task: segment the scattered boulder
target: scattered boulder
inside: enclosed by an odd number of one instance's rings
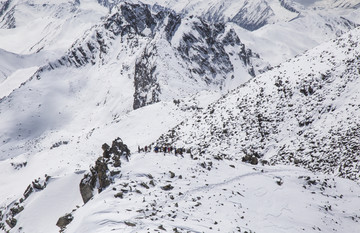
[[[125,221],[124,223],[128,226],[135,227],[136,225],[136,224],[131,222]]]
[[[147,189],[151,188],[144,182],[143,182],[139,184],[141,185],[141,186]]]
[[[161,186],[161,189],[165,191],[169,191],[173,189],[174,188],[171,184],[167,184],[169,185]]]
[[[113,196],[116,198],[121,198],[122,200],[123,196],[123,192],[119,192]]]
[[[7,219],[6,222],[10,228],[14,228],[16,226],[17,222],[18,221],[14,218],[9,218],[11,219]]]
[[[67,214],[59,218],[56,224],[57,226],[63,230],[65,229],[68,224],[70,224],[74,217],[73,218],[72,214]]]
[[[19,205],[17,204],[19,203],[15,203],[18,205],[16,205],[12,208],[10,209],[12,216],[14,216],[18,214],[19,213],[24,210],[24,207]]]
[[[259,161],[258,162],[258,157],[255,157],[257,156],[246,154],[248,155],[246,155],[242,158],[242,162],[246,162],[251,164],[253,165],[257,165]]]

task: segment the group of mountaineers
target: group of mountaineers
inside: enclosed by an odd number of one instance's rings
[[[183,155],[183,153],[190,153],[191,155],[191,149],[179,148],[174,147],[170,146],[154,146],[153,151],[156,153],[163,152],[164,154],[167,153],[173,153],[173,151],[175,155],[180,154],[178,155]],[[146,147],[140,148],[138,145],[138,153],[143,152],[147,153],[152,151],[152,146],[150,145],[148,146],[144,146]]]

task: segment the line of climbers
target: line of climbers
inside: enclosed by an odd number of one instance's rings
[[[175,155],[179,154],[182,155],[183,153],[187,153],[191,154],[191,149],[179,148],[174,147],[170,146],[155,146],[153,150],[156,153],[163,152],[164,154],[167,153],[173,153],[173,151]],[[140,148],[138,145],[138,152],[151,152],[152,150],[152,146],[150,145],[148,146],[143,147],[145,148]]]

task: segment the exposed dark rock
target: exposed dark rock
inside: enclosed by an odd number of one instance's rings
[[[128,226],[135,227],[136,225],[136,223],[132,223],[132,222],[125,221],[124,223]]]
[[[123,196],[123,192],[119,192],[113,196],[116,198],[121,198],[122,200]]]
[[[79,186],[80,188],[80,192],[84,203],[87,203],[93,196],[93,190],[95,186],[96,182],[96,177],[89,174],[85,174],[83,179],[81,181]]]
[[[83,179],[81,180],[80,185],[80,192],[82,196],[84,203],[85,203],[91,199],[93,195],[93,191],[96,185],[97,185],[98,192],[100,192],[108,186],[109,186],[111,182],[109,177],[108,177],[107,173],[109,170],[107,164],[104,157],[100,157],[95,161],[95,166],[90,169],[91,173],[85,174]]]
[[[10,228],[14,228],[16,226],[17,222],[18,221],[14,218],[9,218],[11,219],[7,219],[6,222]]]
[[[52,149],[56,148],[62,145],[66,145],[70,142],[66,141],[60,141],[55,143],[49,148]]]
[[[173,189],[174,188],[171,184],[167,184],[169,185],[161,186],[161,189],[165,191],[169,191]]]
[[[146,48],[137,62],[135,66],[135,70],[134,81],[135,88],[133,108],[136,109],[145,106],[149,104],[155,103],[160,101],[159,96],[161,92],[159,84],[155,75],[156,65],[157,64],[152,61],[151,57],[157,53],[156,49],[158,48],[151,46]]]
[[[108,144],[104,143],[102,146],[102,148],[104,152],[103,153],[103,157],[106,158],[110,158],[110,146]]]
[[[70,224],[74,217],[73,218],[72,214],[66,214],[66,215],[59,218],[56,224],[59,227],[63,230],[65,229],[68,224]]]
[[[224,24],[219,23],[217,24],[211,24],[201,19],[192,21],[192,29],[195,31],[194,34],[190,33],[185,33],[183,36],[177,49],[184,60],[196,64],[198,68],[193,68],[192,73],[204,78],[205,82],[208,84],[219,82],[221,83],[221,80],[216,79],[217,74],[227,74],[233,72],[233,67],[229,56],[226,52],[223,44],[215,39],[224,32]],[[196,38],[195,33],[196,33],[202,36]]]
[[[46,183],[41,184],[39,181],[40,180],[36,180],[32,182],[33,189],[34,188],[38,190],[42,190],[46,187]]]
[[[120,174],[120,170],[118,170],[121,165],[120,157],[124,157],[128,161],[129,159],[130,151],[127,146],[120,138],[116,138],[112,143],[111,147],[106,143],[102,145],[103,152],[103,156],[98,158],[95,163],[95,166],[91,167],[89,173],[85,174],[79,185],[81,195],[85,204],[94,196],[94,191],[96,188],[99,193],[110,185],[114,177]]]
[[[15,13],[15,9],[14,6],[11,10],[7,11],[7,12],[3,17],[1,22],[0,23],[0,28],[7,29],[12,29],[16,27],[16,20],[14,15]]]
[[[18,214],[19,213],[24,210],[24,207],[19,205],[15,205],[14,207],[10,209],[12,216],[14,216]]]
[[[128,158],[130,154],[130,150],[128,149],[127,145],[123,143],[123,142],[119,137],[112,142],[112,146],[109,151],[111,152],[109,153],[116,155]]]
[[[141,186],[147,189],[149,189],[149,186],[144,182],[143,182],[139,184],[141,185]]]
[[[2,3],[0,3],[0,17],[7,11],[10,5],[11,1],[12,0],[8,0]]]
[[[23,195],[25,199],[27,199],[33,191],[33,188],[31,184],[29,185],[28,186],[25,191]]]
[[[11,165],[15,168],[13,169],[19,170],[24,167],[26,167],[27,163],[28,162],[24,162],[20,163],[11,163]]]
[[[180,15],[170,14],[169,14],[168,18],[168,22],[165,28],[166,34],[167,32],[166,39],[170,42],[173,36],[178,29],[182,21],[181,17]]]

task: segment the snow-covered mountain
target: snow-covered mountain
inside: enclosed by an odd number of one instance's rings
[[[360,28],[356,28],[346,35],[317,47],[251,80],[223,97],[218,101],[172,130],[157,142],[161,144],[182,145],[193,148],[193,153],[199,155],[204,153],[219,159],[242,159],[251,161],[253,157],[268,160],[271,164],[282,163],[304,166],[311,170],[329,173],[355,180],[359,180],[360,176],[359,151],[359,104],[359,54]]]
[[[357,227],[359,219],[359,186],[357,90],[359,29],[352,30],[360,24],[360,6],[356,0],[291,1],[257,0],[148,1],[86,0],[63,1],[27,0],[0,0],[0,232],[150,232],[159,231],[188,232],[295,232],[326,231],[350,232]],[[153,152],[156,141],[159,146],[175,146],[186,149],[183,154]],[[153,145],[151,152],[137,151],[146,145]],[[309,49],[303,56],[292,57]],[[349,34],[336,38],[350,30]]]
[[[50,130],[56,130],[68,126],[84,127],[91,130],[90,122],[94,121],[100,124],[113,121],[129,111],[161,100],[168,101],[188,96],[202,90],[230,88],[245,81],[266,69],[266,63],[250,50],[246,49],[234,31],[221,24],[211,25],[198,18],[180,18],[171,12],[163,12],[155,15],[151,13],[147,5],[137,5],[124,3],[119,6],[119,11],[115,12],[99,24],[87,31],[83,37],[76,41],[64,56],[42,67],[33,75],[33,71],[25,74],[31,75],[20,87],[1,100],[1,113],[5,120],[1,125],[1,144],[8,149],[2,155],[2,159],[14,157],[14,148],[21,148],[19,153],[25,152],[32,143],[27,144],[28,140],[40,137]]]
[[[143,2],[145,2],[155,6],[155,7],[164,6],[187,15],[200,15],[206,18],[207,20],[215,22],[223,21],[228,22],[233,22],[241,27],[251,31],[256,30],[266,25],[281,22],[286,22],[291,21],[299,17],[305,11],[311,8],[343,9],[348,9],[350,12],[359,8],[359,3],[355,0],[346,0],[342,1],[332,0],[320,0],[322,1],[314,0],[238,0],[202,0],[194,2],[186,0],[171,0],[169,1],[149,0]],[[123,2],[123,0],[99,0],[99,3],[111,9],[116,3]]]

